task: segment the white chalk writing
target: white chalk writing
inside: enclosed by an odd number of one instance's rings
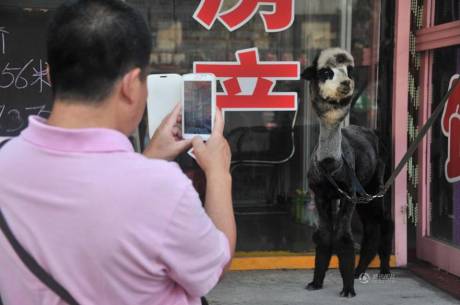
[[[45,94],[47,87],[51,87],[48,76],[47,62],[37,56],[37,58],[26,57],[18,60],[14,59],[16,54],[10,50],[9,42],[12,35],[5,26],[0,26],[0,58],[3,58],[0,62],[0,90],[12,90],[12,89],[24,92],[32,90]],[[4,104],[0,104],[0,136],[15,136],[27,125],[28,115],[36,115],[44,117],[48,116],[50,112],[46,108],[50,106],[48,104],[32,105],[23,104],[20,102],[16,103],[16,98],[6,98],[0,100]],[[8,96],[12,93],[8,91]],[[12,95],[17,95],[20,93],[16,93]]]
[[[41,106],[30,107],[26,107],[25,109],[29,115],[37,115],[43,117],[46,115],[50,114],[50,111],[46,110],[46,105],[39,105]]]
[[[9,33],[4,27],[0,27],[0,42],[1,50],[2,54],[6,54],[6,37]]]
[[[43,91],[43,86],[44,84],[48,86],[49,87],[51,87],[49,82],[46,79],[47,74],[48,76],[48,71],[46,67],[44,68],[43,69],[42,61],[40,58],[39,62],[39,66],[38,71],[35,67],[33,68],[34,72],[32,75],[32,76],[37,78],[31,83],[31,87],[32,86],[38,82],[39,83],[40,93],[44,92]],[[45,65],[47,66],[46,62]]]
[[[48,115],[51,111],[46,110],[46,105],[42,105],[24,108],[24,110],[22,113],[19,109],[13,108],[7,110],[6,105],[0,105],[0,119],[7,123],[4,125],[9,126],[4,130],[8,133],[13,133],[20,130],[26,125],[28,115],[36,115],[44,117]]]
[[[37,61],[37,67],[31,66],[35,59],[30,59],[25,65],[21,66],[14,66],[8,61],[3,68],[0,66],[1,71],[0,76],[0,88],[5,89],[12,87],[21,90],[34,85],[38,83],[39,91],[42,94],[44,86],[52,87],[46,78],[48,72],[46,68],[47,64],[46,62],[43,66],[43,62],[41,59]],[[32,81],[30,81],[29,77],[33,77]],[[28,68],[32,68],[33,71],[28,70]]]
[[[25,122],[24,121],[21,116],[21,114],[19,110],[17,109],[10,109],[7,113],[7,117],[10,123],[10,125],[14,126],[18,126],[13,128],[9,128],[5,131],[10,132],[14,132],[20,130],[23,126]]]

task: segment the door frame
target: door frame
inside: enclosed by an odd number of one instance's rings
[[[393,154],[392,158],[393,170],[400,161],[407,150],[408,98],[409,82],[408,84],[409,66],[410,18],[411,6],[411,1],[403,0],[397,0],[396,5],[394,34],[395,40],[393,71],[392,121],[392,138]],[[396,266],[403,267],[407,265],[407,217],[406,213],[407,207],[407,165],[396,178],[392,188],[392,195],[394,226]]]

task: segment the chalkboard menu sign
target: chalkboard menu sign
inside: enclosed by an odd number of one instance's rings
[[[46,46],[46,36],[47,24],[51,14],[50,10],[0,6],[0,137],[6,137],[17,136],[27,125],[27,116],[32,115],[39,115],[45,117],[49,115],[52,100],[51,87],[47,77]]]

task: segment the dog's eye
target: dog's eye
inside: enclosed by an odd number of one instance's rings
[[[352,66],[347,66],[347,73],[349,78],[353,78],[354,76],[354,67]]]
[[[330,79],[332,79],[334,75],[333,71],[331,69],[327,68],[323,68],[318,71],[318,77],[323,80]]]

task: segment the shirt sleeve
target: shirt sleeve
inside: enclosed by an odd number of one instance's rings
[[[230,252],[228,240],[224,234],[217,229],[202,207],[201,202],[196,191],[190,184],[185,191],[172,216],[165,233],[163,246],[161,257],[167,268],[168,275],[176,282],[185,289],[187,293],[193,297],[200,297],[206,295],[217,283],[222,273],[224,268],[230,260]]]

